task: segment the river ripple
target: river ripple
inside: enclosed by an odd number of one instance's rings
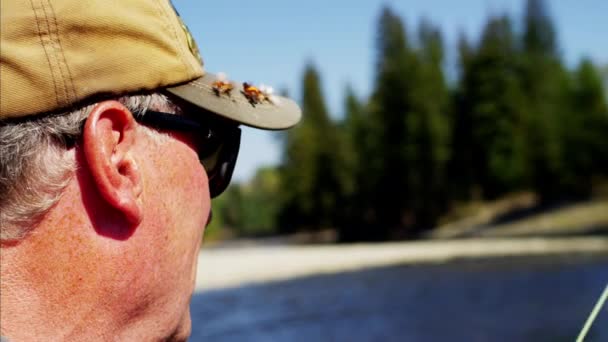
[[[498,258],[480,260],[465,260],[436,265],[400,266],[372,268],[354,272],[319,275],[284,281],[199,293],[193,297],[191,308],[193,323],[192,341],[473,341],[574,341],[583,324],[608,281],[608,256],[563,256],[556,257]],[[603,308],[586,341],[608,341],[608,308]]]

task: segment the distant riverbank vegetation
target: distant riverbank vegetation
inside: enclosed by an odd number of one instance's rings
[[[479,38],[461,36],[456,51],[447,51],[440,30],[429,20],[421,20],[415,31],[408,31],[401,18],[389,8],[384,8],[377,21],[374,86],[370,94],[357,94],[350,88],[345,89],[343,112],[340,120],[333,120],[324,101],[321,76],[312,62],[304,68],[302,94],[296,94],[303,109],[303,122],[281,136],[283,154],[280,166],[260,170],[248,184],[235,184],[214,202],[214,220],[208,233],[218,235],[224,226],[238,236],[259,236],[333,229],[341,241],[381,241],[423,237],[468,204],[495,201],[515,193],[533,194],[535,208],[546,208],[605,195],[608,176],[608,115],[606,87],[608,68],[596,65],[590,59],[582,59],[576,66],[567,67],[561,58],[556,29],[543,0],[527,0],[522,18],[515,21],[508,14],[489,16]],[[455,77],[446,78],[445,55],[458,55]],[[598,44],[604,44],[602,36],[598,32]]]

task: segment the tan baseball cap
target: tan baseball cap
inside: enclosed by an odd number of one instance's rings
[[[169,0],[0,0],[0,120],[16,118],[68,110],[82,103],[100,98],[162,89],[193,105],[245,125],[265,129],[286,129],[296,124],[301,119],[301,110],[295,102],[284,97],[273,95],[269,89],[239,82],[233,82],[206,72],[195,42]]]

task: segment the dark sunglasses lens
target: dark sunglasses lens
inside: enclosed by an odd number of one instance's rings
[[[212,199],[223,193],[230,183],[236,163],[240,146],[241,130],[236,128],[226,132],[222,143],[212,145],[215,151],[209,154],[209,149],[205,148],[207,154],[201,154],[201,161],[207,172],[209,180],[209,188]]]

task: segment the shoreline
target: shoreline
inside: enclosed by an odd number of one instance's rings
[[[481,259],[503,257],[523,257],[546,256],[564,254],[589,254],[608,255],[608,237],[600,236],[590,237],[546,238],[482,238],[451,240],[429,240],[406,242],[343,244],[333,245],[270,245],[262,243],[246,245],[242,247],[218,246],[203,248],[199,254],[195,292],[236,287],[272,281],[278,281],[313,275],[344,272],[376,267],[399,265],[437,264],[462,259]]]

